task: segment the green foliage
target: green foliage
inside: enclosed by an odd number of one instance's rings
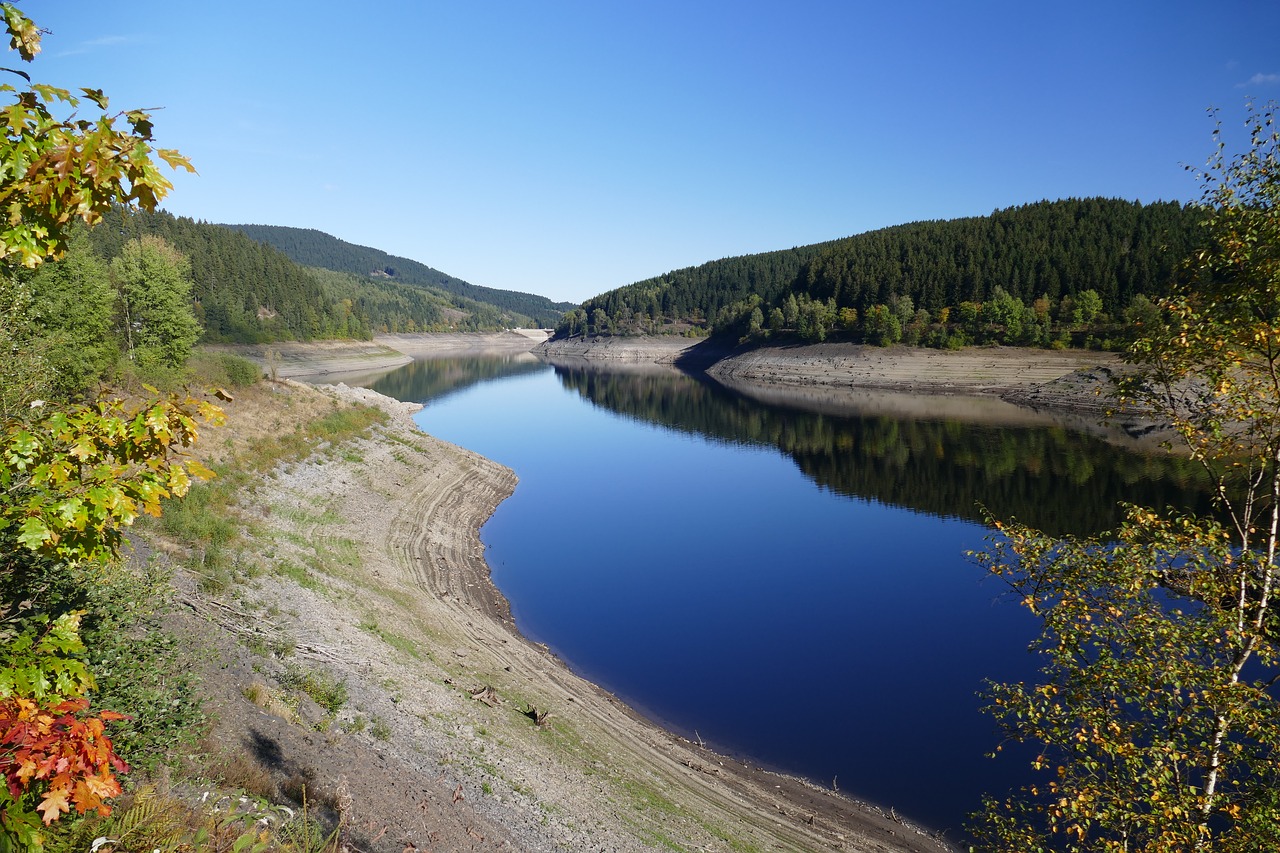
[[[1249,113],[1250,147],[1229,159],[1221,140],[1202,177],[1208,244],[1190,257],[1182,282],[1155,312],[1137,304],[1144,323],[1128,358],[1138,369],[1119,386],[1124,400],[1173,425],[1187,453],[1210,473],[1225,526],[1200,518],[1131,507],[1125,524],[1107,540],[1056,540],[1019,525],[1004,525],[991,550],[978,559],[1045,622],[1037,648],[1047,658],[1042,685],[993,685],[991,709],[1009,738],[1038,745],[1033,767],[1049,777],[1007,800],[988,799],[976,830],[984,849],[1000,851],[1250,851],[1280,849],[1280,700],[1273,688],[1280,679],[1280,612],[1275,601],[1280,541],[1280,140],[1269,108]],[[1082,293],[1071,308],[1085,322],[1097,303]]]
[[[4,656],[0,660],[0,700],[16,696],[33,698],[42,702],[57,701],[83,696],[93,685],[93,679],[83,661],[79,659],[85,648],[78,631],[83,611],[63,613],[53,620],[43,616],[33,619],[20,633],[7,628],[1,635],[7,641]]]
[[[108,568],[82,564],[62,567],[44,598],[47,607],[79,606],[85,611],[80,630],[85,648],[84,658],[94,676],[93,699],[98,706],[128,710],[127,718],[112,725],[112,739],[119,754],[133,767],[150,771],[184,753],[190,753],[203,727],[204,717],[200,709],[194,672],[187,662],[192,650],[162,628],[161,617],[172,594],[166,574],[149,566],[134,571],[118,565]]]
[[[444,295],[445,301],[471,315],[470,328],[551,327],[573,304],[553,302],[541,296],[473,285],[409,259],[390,255],[380,250],[352,244],[315,230],[261,225],[229,225],[224,227],[242,232],[253,239],[275,247],[300,264],[348,274],[369,286],[360,302],[368,309],[375,288],[412,302],[414,290]],[[387,331],[414,331],[402,328]]]
[[[1019,600],[1045,622],[1036,650],[1047,657],[1043,684],[997,684],[989,691],[990,708],[1009,738],[1039,745],[1033,767],[1049,776],[1016,799],[989,802],[981,835],[988,849],[1018,851],[1052,848],[1068,850],[1270,850],[1280,843],[1280,810],[1270,793],[1280,781],[1274,760],[1280,755],[1280,709],[1268,688],[1280,670],[1275,644],[1241,628],[1239,611],[1217,603],[1234,600],[1240,578],[1266,576],[1265,554],[1235,550],[1228,534],[1214,522],[1130,508],[1127,520],[1112,540],[1057,540],[1019,525],[1000,525],[1001,537],[979,561],[1008,583]],[[1238,663],[1247,651],[1254,662],[1245,678]],[[1209,790],[1208,772],[1218,773],[1219,785]],[[1258,824],[1272,827],[1265,837],[1255,833]],[[1274,617],[1264,630],[1275,633]]]
[[[330,294],[314,273],[299,266],[281,252],[225,228],[159,211],[121,211],[112,217],[108,227],[90,229],[89,237],[99,257],[109,261],[121,255],[126,247],[146,237],[161,238],[188,258],[196,319],[203,328],[203,342],[267,343],[273,341],[370,337],[369,320],[361,307],[352,302],[353,293]]]
[[[82,232],[69,239],[67,252],[61,262],[42,264],[31,278],[29,285],[33,300],[31,312],[41,346],[40,355],[51,375],[50,392],[61,399],[70,399],[89,393],[117,360],[120,348],[112,331],[117,297],[109,279],[106,267],[92,251]]]
[[[1063,328],[1106,323],[1140,294],[1162,296],[1180,259],[1193,247],[1199,230],[1199,216],[1192,208],[1163,203],[1144,205],[1109,199],[1073,199],[1000,210],[986,217],[909,224],[795,249],[720,260],[641,281],[592,298],[557,324],[556,333],[560,338],[585,332],[579,319],[603,310],[607,322],[593,324],[622,334],[651,333],[704,325],[708,318],[716,334],[741,335],[747,328],[736,308],[756,297],[764,319],[779,309],[782,323],[769,322],[770,332],[791,331],[808,340],[822,340],[835,326],[871,342],[885,343],[885,325],[857,328],[876,305],[888,306],[905,337],[918,309],[937,321],[918,326],[909,336],[934,345],[948,345],[960,331],[973,341],[1047,346],[1054,338],[1045,329],[1055,319]],[[1054,319],[1046,309],[1033,320],[1031,305],[1040,298],[1046,307],[1068,299],[1069,312]],[[835,319],[801,323],[805,304],[835,311]],[[978,315],[947,318],[944,310],[971,304]]]
[[[194,460],[174,458],[171,454],[192,444],[197,438],[197,417],[218,422],[222,414],[208,403],[176,398],[156,401],[134,412],[117,400],[52,412],[32,426],[14,425],[0,439],[0,493],[7,497],[0,505],[0,536],[39,553],[65,560],[105,560],[115,557],[122,539],[121,529],[133,523],[140,513],[159,515],[161,498],[185,495],[193,477],[206,477],[210,472]],[[12,571],[18,552],[0,554],[0,572]]]
[[[5,422],[28,417],[31,401],[51,397],[55,379],[49,365],[42,356],[44,347],[41,341],[41,333],[33,316],[34,296],[28,282],[15,277],[0,275],[0,351],[6,356],[0,359],[0,420]]]
[[[0,93],[11,94],[13,101],[0,111],[0,204],[6,213],[0,232],[0,258],[31,269],[65,251],[65,234],[71,222],[78,219],[92,225],[118,204],[134,202],[150,210],[172,187],[153,159],[153,155],[173,167],[194,171],[187,159],[170,149],[151,149],[152,125],[149,114],[138,109],[108,114],[108,100],[100,90],[84,88],[75,97],[66,89],[31,82],[25,73],[4,69],[29,85],[0,84]],[[12,47],[28,62],[40,51],[43,32],[11,4],[2,5]],[[80,117],[79,111],[88,102],[102,111],[96,119]],[[60,119],[54,112],[66,108],[70,115]]]
[[[240,388],[254,385],[263,378],[263,370],[258,364],[248,359],[229,353],[200,351],[196,350],[188,363],[189,372],[197,384],[202,387]]]
[[[887,346],[901,341],[902,331],[900,321],[886,305],[873,305],[865,311],[864,333],[868,342],[878,346]]]
[[[331,714],[336,714],[348,700],[348,694],[345,681],[339,680],[322,671],[305,669],[291,662],[286,664],[285,670],[280,679],[281,685],[301,691],[309,696],[321,707]]]
[[[66,395],[84,390],[108,356],[97,346],[111,301],[105,297],[101,272],[81,254],[63,272],[25,282],[23,273],[65,253],[73,222],[95,223],[117,205],[133,203],[152,209],[171,186],[152,157],[178,168],[192,168],[177,152],[151,148],[152,126],[148,114],[138,110],[110,114],[104,93],[84,87],[82,96],[34,82],[23,72],[4,68],[29,86],[0,85],[12,101],[0,109],[0,202],[6,213],[0,232],[0,262],[5,268],[0,293],[0,342],[17,367],[6,369],[0,440],[0,609],[5,652],[0,662],[0,767],[6,782],[0,790],[0,849],[42,850],[48,826],[69,810],[111,812],[104,800],[121,793],[114,773],[127,770],[105,732],[105,723],[122,717],[109,711],[90,716],[84,694],[93,684],[79,628],[85,612],[53,597],[49,573],[83,564],[104,568],[117,556],[122,532],[142,512],[158,511],[159,497],[184,493],[200,467],[172,455],[196,438],[195,415],[216,416],[190,401],[160,400],[129,412],[118,402],[58,410],[34,396],[52,388]],[[10,3],[0,4],[12,47],[28,62],[39,52],[44,32]],[[96,119],[79,116],[85,100],[103,112]]]
[[[121,254],[111,262],[111,278],[119,294],[120,318],[128,358],[144,371],[152,367],[179,368],[184,365],[200,333],[200,328],[191,310],[190,264],[186,257],[160,238],[144,237],[126,245]]]
[[[193,802],[176,791],[162,791],[148,785],[135,793],[126,795],[120,808],[108,816],[92,816],[54,832],[46,845],[47,853],[78,853],[95,848],[105,853],[187,853],[265,853],[270,850],[285,853],[335,853],[349,848],[341,842],[341,825],[330,830],[323,828],[305,802],[301,813],[241,796],[209,796],[208,790]]]

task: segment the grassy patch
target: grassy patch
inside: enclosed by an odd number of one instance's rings
[[[348,694],[345,681],[339,680],[321,670],[307,670],[294,663],[288,663],[280,680],[283,685],[292,689],[299,690],[311,697],[316,703],[330,714],[335,714],[347,702]]]
[[[288,578],[304,588],[319,592],[323,591],[324,585],[304,567],[287,560],[283,560],[276,563],[275,570],[278,575]]]
[[[355,437],[377,424],[385,423],[388,416],[380,409],[362,405],[339,407],[319,418],[250,442],[247,448],[228,461],[212,467],[217,477],[208,482],[195,484],[183,500],[165,500],[160,524],[168,537],[189,547],[192,552],[193,567],[217,586],[223,586],[235,579],[229,564],[230,548],[247,522],[236,517],[234,507],[243,492],[250,489],[258,476],[280,464],[302,460],[323,446],[337,444]],[[337,519],[327,510],[315,517],[305,514],[305,520],[321,523]]]
[[[382,628],[376,620],[370,618],[362,621],[359,627],[377,637],[393,648],[415,659],[422,660],[423,656],[419,645],[409,639]]]

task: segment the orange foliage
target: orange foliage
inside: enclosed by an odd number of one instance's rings
[[[17,802],[36,785],[44,785],[41,802],[35,807],[47,826],[73,807],[81,814],[95,808],[103,817],[111,812],[105,800],[122,793],[116,773],[128,772],[128,765],[115,754],[111,740],[105,733],[105,721],[125,719],[124,715],[104,710],[96,716],[81,716],[89,707],[89,701],[83,698],[64,701],[50,708],[43,708],[30,699],[11,697],[0,702],[0,770],[12,799]]]

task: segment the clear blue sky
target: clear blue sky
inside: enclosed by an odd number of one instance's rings
[[[37,81],[105,89],[115,108],[156,107],[157,142],[190,155],[200,176],[178,176],[166,209],[198,219],[306,227],[415,259],[471,282],[576,301],[635,280],[720,257],[791,247],[910,221],[986,214],[999,207],[1072,196],[1192,200],[1199,190],[1183,164],[1201,165],[1211,151],[1209,107],[1217,106],[1232,129],[1240,123],[1246,97],[1280,100],[1280,3],[1275,0],[1114,0],[1062,3],[811,0],[510,2],[241,2],[49,0],[18,5],[52,33],[30,71]]]

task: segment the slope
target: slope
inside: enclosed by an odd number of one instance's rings
[[[260,242],[274,246],[300,264],[351,274],[363,280],[433,288],[457,297],[494,306],[507,314],[521,315],[539,327],[550,328],[567,311],[575,306],[571,303],[556,303],[542,296],[474,285],[413,260],[391,255],[381,250],[349,243],[318,230],[255,224],[228,224],[223,227],[239,231]]]
[[[936,343],[963,340],[1047,344],[1071,337],[1103,317],[1115,321],[1141,297],[1159,294],[1169,285],[1194,242],[1202,214],[1195,208],[1174,203],[1143,204],[1114,199],[1092,198],[1040,202],[996,211],[989,216],[904,224],[825,243],[725,259],[670,272],[593,297],[560,321],[556,335],[674,332],[761,335],[783,332],[817,341],[841,331],[877,344],[902,340],[914,322],[921,344],[931,331]]]

